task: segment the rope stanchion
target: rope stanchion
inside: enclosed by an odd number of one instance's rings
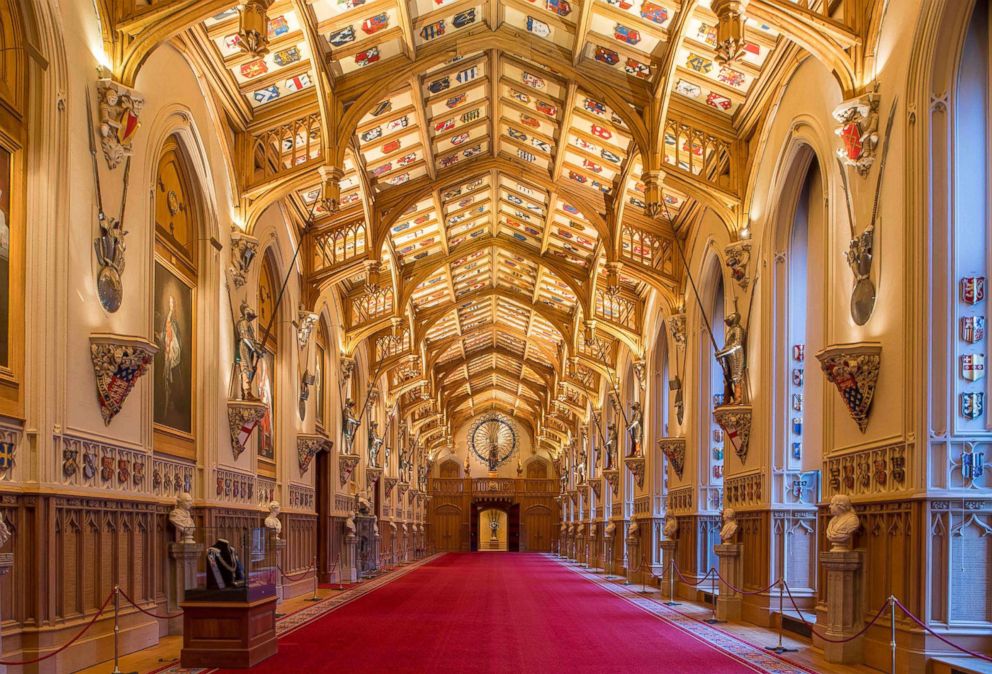
[[[105,611],[107,607],[113,599],[116,594],[112,591],[87,624],[71,639],[55,651],[51,653],[30,660],[20,661],[0,661],[0,666],[21,666],[38,663],[53,657],[64,651],[86,633]]]
[[[707,573],[710,577],[711,582],[712,614],[709,619],[703,620],[708,624],[718,624],[726,622],[717,618],[716,608],[718,597],[716,591],[716,580],[719,573],[714,573],[716,568],[712,568]]]
[[[787,652],[796,652],[799,650],[794,648],[789,648],[783,645],[784,615],[783,599],[785,580],[779,578],[773,585],[778,584],[779,590],[779,609],[778,632],[778,645],[765,647],[765,649],[780,655]]]
[[[305,601],[316,602],[321,600],[317,595],[318,589],[317,556],[313,557],[312,567],[314,572],[313,575],[313,581],[312,596]]]
[[[678,606],[682,603],[675,601],[675,561],[673,558],[669,565],[669,601],[663,604],[667,606]]]
[[[693,582],[689,581],[681,572],[673,562],[673,567],[678,575],[680,579],[683,583],[692,587],[697,587],[707,580],[711,575],[715,569],[708,570],[706,574],[697,581]]]
[[[297,576],[293,577],[285,573],[281,567],[277,567],[277,569],[281,575],[283,579],[288,580],[291,582],[296,582],[305,578],[312,570],[316,576],[316,568],[314,564],[312,564],[303,571]]]
[[[125,674],[120,671],[119,661],[119,643],[120,627],[119,623],[120,599],[122,592],[119,585],[115,585],[113,592],[114,600],[114,625],[113,629],[114,655],[114,667],[111,674]],[[137,674],[137,672],[129,672],[126,674]]]
[[[841,639],[834,639],[821,634],[815,629],[813,625],[806,620],[792,595],[787,583],[783,582],[784,587],[787,594],[802,623],[818,638],[829,643],[846,643],[855,639],[861,636],[880,619],[889,603],[888,599],[884,602],[875,615],[859,632],[849,637]]]

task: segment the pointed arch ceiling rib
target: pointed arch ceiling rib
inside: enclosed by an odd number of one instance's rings
[[[265,208],[281,201],[306,232],[302,256],[312,297],[329,290],[340,294],[346,321],[345,353],[368,347],[373,364],[383,364],[390,392],[416,427],[440,443],[450,434],[452,420],[491,407],[523,416],[535,431],[556,438],[603,388],[604,360],[615,359],[621,345],[640,357],[645,298],[653,289],[674,306],[683,281],[675,247],[675,222],[681,225],[709,208],[735,233],[747,225],[742,207],[752,141],[776,85],[801,46],[829,66],[847,95],[857,84],[864,36],[851,26],[868,26],[874,0],[844,0],[840,3],[749,0],[737,58],[722,63],[717,54],[718,19],[740,5],[721,0],[276,0],[268,4],[268,52],[255,56],[242,49],[235,3],[164,0],[146,10],[112,0],[98,0],[111,43],[116,77],[129,84],[152,47],[165,39],[177,39],[205,73],[230,125],[242,219],[249,230]],[[592,323],[612,342],[604,355],[582,340]]]

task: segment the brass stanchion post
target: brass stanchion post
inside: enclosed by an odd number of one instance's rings
[[[785,581],[781,577],[777,582],[779,589],[779,608],[778,641],[776,646],[769,646],[765,649],[780,654],[787,652],[797,652],[799,649],[788,648],[783,645],[784,605],[783,606],[784,585]]]

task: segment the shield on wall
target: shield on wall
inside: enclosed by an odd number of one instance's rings
[[[960,286],[961,301],[967,304],[972,305],[979,303],[985,299],[985,276],[969,276],[961,279]]]
[[[985,316],[969,316],[961,318],[960,327],[961,339],[968,343],[975,343],[983,339],[985,332]]]
[[[979,381],[985,374],[985,354],[965,354],[960,357],[960,369],[962,378],[968,381]]]

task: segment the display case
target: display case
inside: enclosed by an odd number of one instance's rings
[[[199,602],[251,602],[275,596],[279,570],[276,559],[276,540],[273,531],[265,527],[251,527],[241,528],[229,527],[197,527],[194,531],[194,541],[201,546],[203,551],[198,560],[194,586],[185,592],[186,601]]]

